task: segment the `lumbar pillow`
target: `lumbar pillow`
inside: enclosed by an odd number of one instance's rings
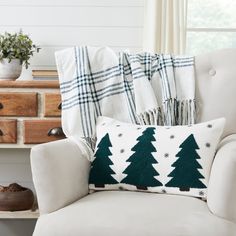
[[[125,123],[106,117],[99,117],[97,123],[97,142],[94,155],[91,161],[91,168],[89,180],[89,187],[93,190],[113,190],[117,189],[134,190],[195,196],[199,197],[206,198],[207,194],[207,187],[209,179],[211,166],[213,161],[217,146],[224,128],[225,119],[223,118],[190,126],[173,126],[169,127],[163,126],[143,126]]]

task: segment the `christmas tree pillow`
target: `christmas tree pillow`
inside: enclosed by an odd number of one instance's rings
[[[93,190],[110,190],[121,189],[137,191],[145,191],[162,193],[177,194],[207,198],[207,189],[211,167],[218,144],[224,127],[225,119],[223,118],[190,126],[173,126],[169,127],[163,126],[142,126],[120,122],[110,118],[104,117],[99,117],[97,124],[97,142],[94,155],[91,161],[91,168],[89,180],[89,187]]]

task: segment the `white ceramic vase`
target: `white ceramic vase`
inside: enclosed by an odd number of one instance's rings
[[[0,80],[16,80],[20,75],[22,70],[22,66],[19,59],[12,59],[10,63],[9,64],[8,59],[2,59],[0,62]]]

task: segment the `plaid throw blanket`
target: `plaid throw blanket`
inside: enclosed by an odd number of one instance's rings
[[[145,53],[131,54],[127,52],[122,52],[117,55],[109,48],[83,47],[71,48],[56,52],[56,59],[59,76],[62,99],[62,124],[65,134],[81,146],[81,139],[92,148],[94,147],[96,118],[101,115],[115,118],[121,121],[141,124],[168,125],[183,125],[195,123],[195,91],[194,68],[194,58],[187,56],[177,56]]]

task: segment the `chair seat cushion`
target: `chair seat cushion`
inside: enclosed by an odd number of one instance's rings
[[[231,236],[236,235],[236,225],[233,223],[213,215],[209,210],[206,203],[199,199],[191,197],[172,195],[167,195],[152,193],[133,192],[121,191],[104,191],[93,193],[66,207],[52,213],[40,216],[35,229],[34,236],[112,236],[197,236],[201,235],[208,236]]]

